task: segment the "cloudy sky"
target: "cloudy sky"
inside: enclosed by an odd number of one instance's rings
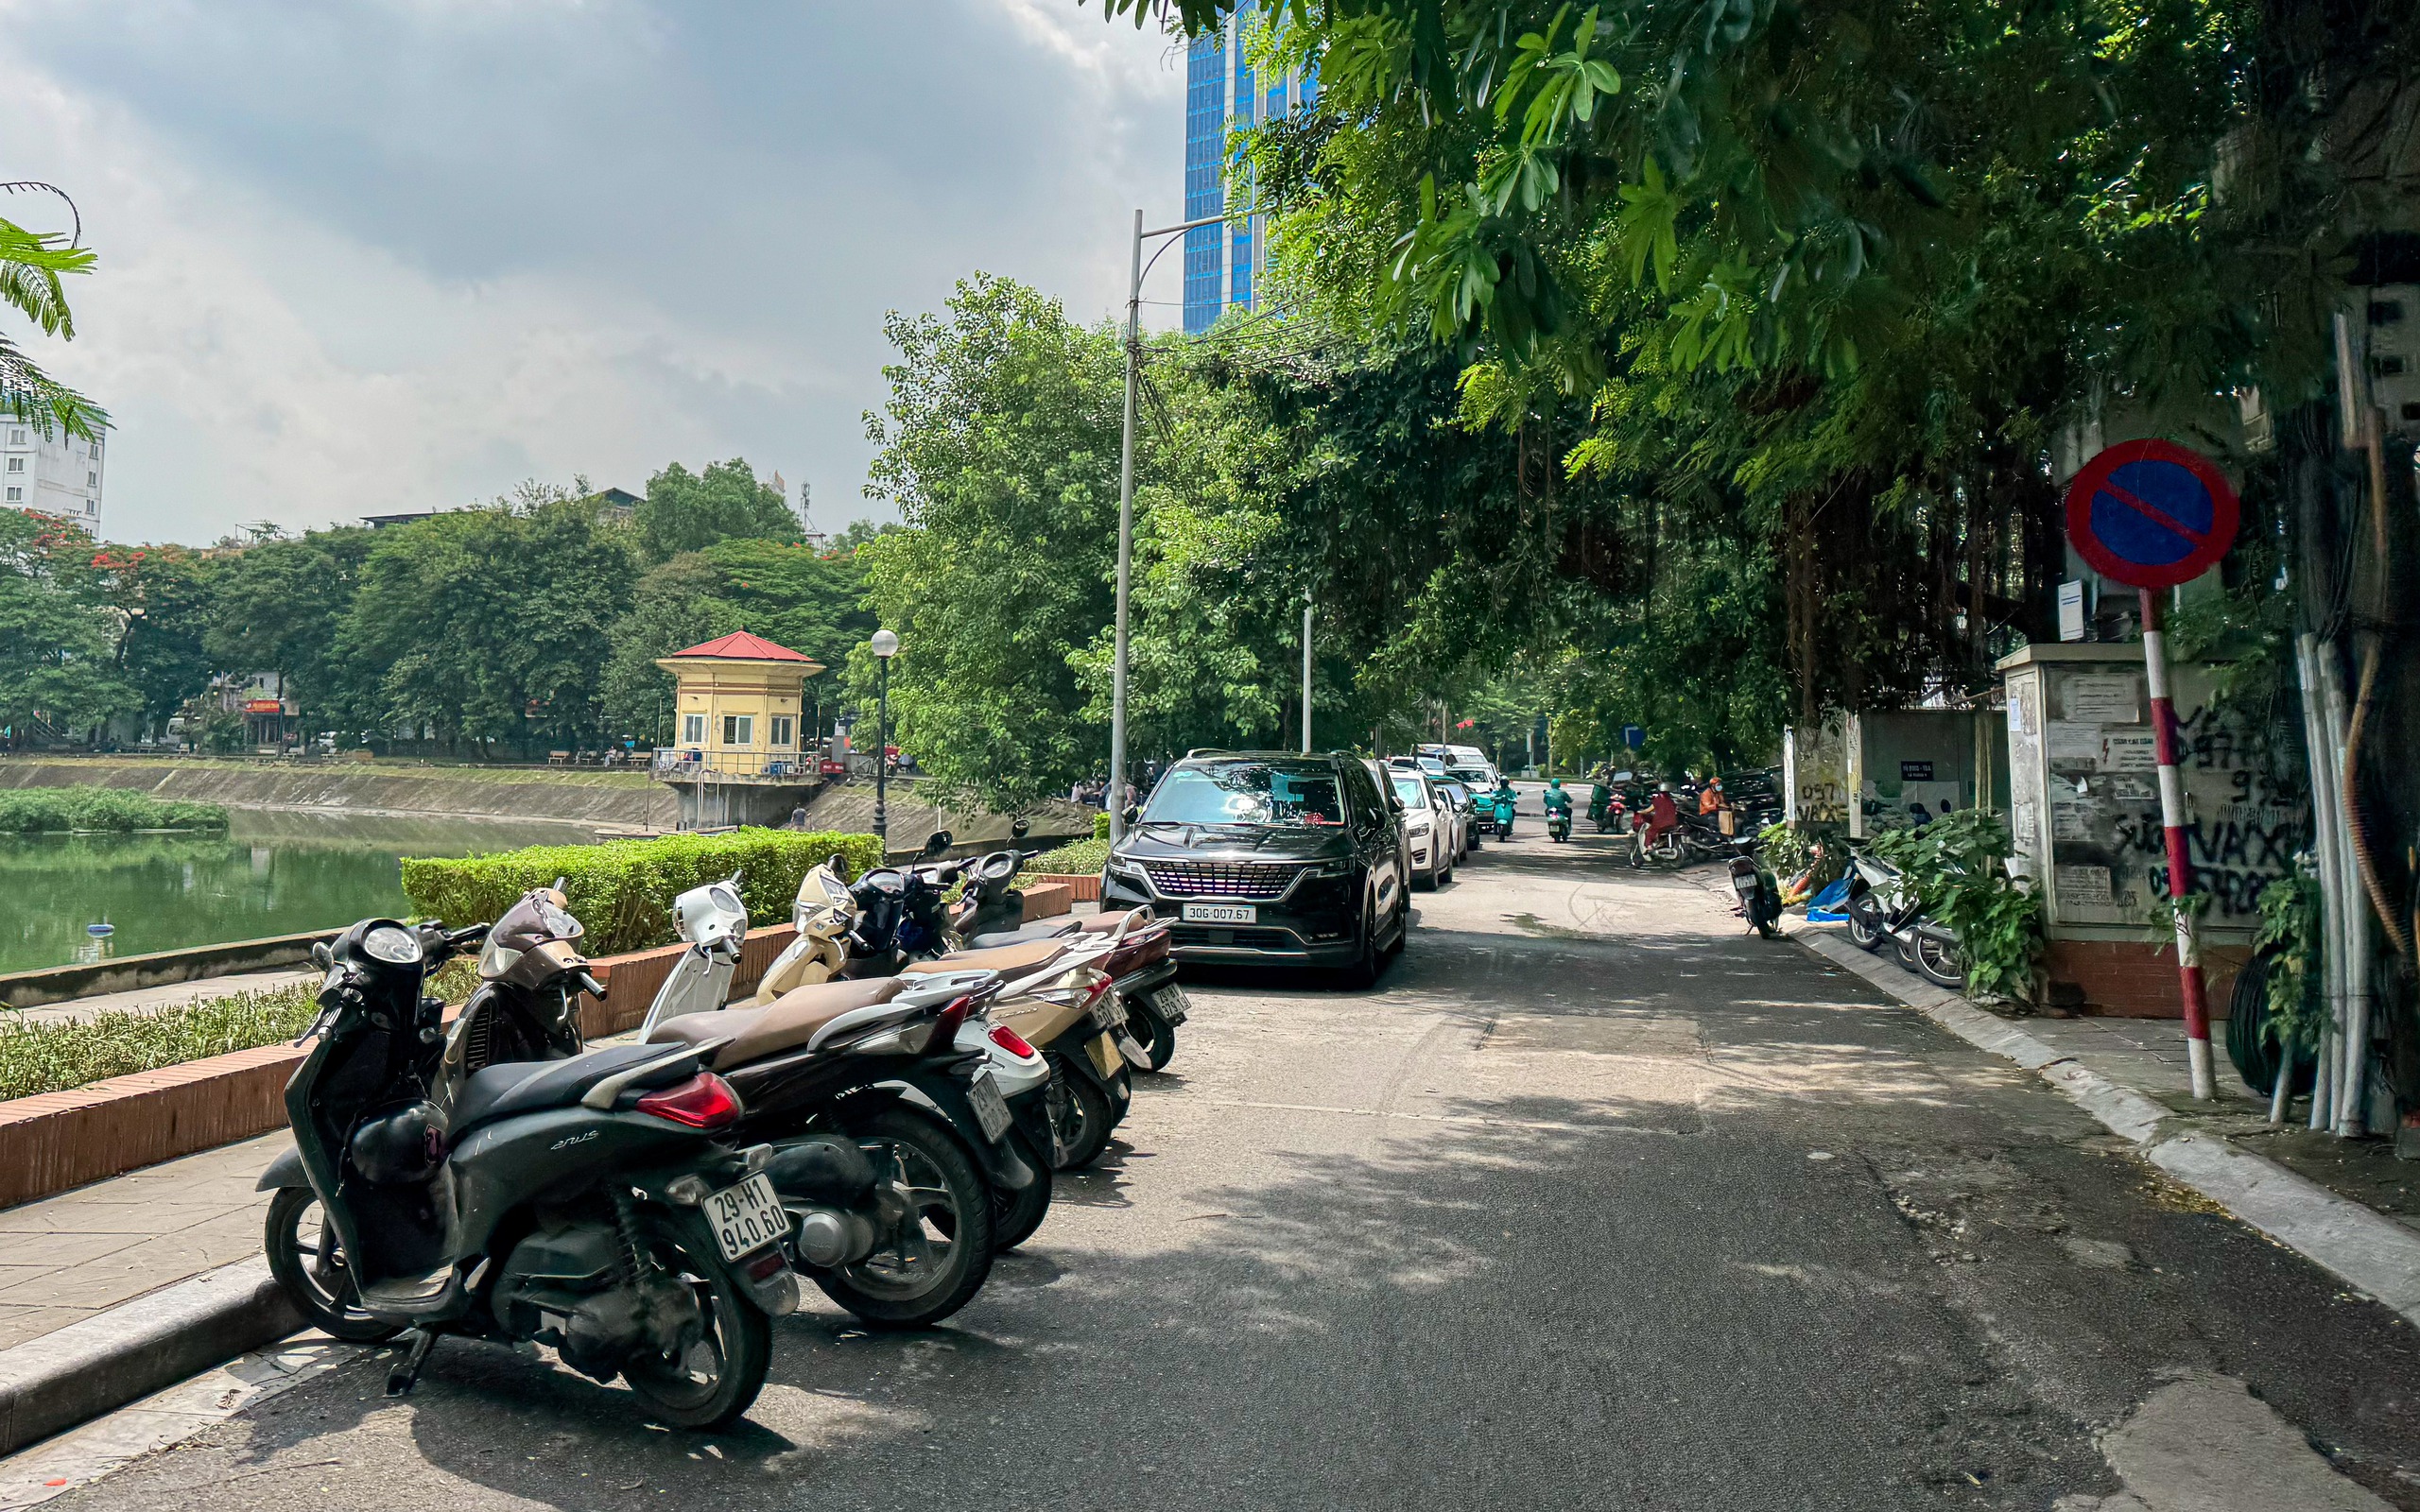
[[[977,267],[1032,282],[1089,320],[1117,308],[1132,208],[1173,221],[1181,190],[1183,60],[1165,39],[1066,0],[652,4],[643,0],[358,0],[339,6],[242,0],[0,0],[0,179],[49,179],[73,193],[100,268],[73,286],[78,338],[27,345],[113,413],[103,528],[116,540],[205,541],[255,519],[293,527],[489,498],[526,477],[639,488],[662,463],[737,456],[813,486],[816,523],[828,530],[867,512],[862,411],[880,404],[884,312],[937,308],[958,278]],[[57,204],[17,196],[0,213],[46,225]],[[1148,297],[1177,297],[1172,255]]]

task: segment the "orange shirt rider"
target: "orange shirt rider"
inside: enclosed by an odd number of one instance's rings
[[[1720,778],[1710,778],[1701,792],[1699,801],[1699,815],[1710,816],[1718,812],[1723,805],[1724,798]]]

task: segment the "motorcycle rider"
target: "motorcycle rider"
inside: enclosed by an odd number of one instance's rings
[[[1725,803],[1721,782],[1719,776],[1710,775],[1700,794],[1699,802],[1699,814],[1703,816],[1709,816],[1717,813]]]
[[[1662,834],[1676,827],[1679,822],[1678,805],[1674,798],[1672,784],[1668,781],[1659,783],[1658,790],[1651,798],[1646,822],[1646,833],[1642,839],[1640,849],[1642,852],[1651,848]]]
[[[1498,833],[1505,837],[1510,838],[1512,819],[1516,812],[1517,794],[1508,776],[1499,776],[1499,785],[1488,795],[1498,819]]]
[[[1568,793],[1564,791],[1561,779],[1549,780],[1548,787],[1544,797],[1544,806],[1546,814],[1550,816],[1559,811],[1568,817],[1572,808],[1572,800]]]

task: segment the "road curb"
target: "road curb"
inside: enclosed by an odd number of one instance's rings
[[[2217,1134],[2169,1127],[2175,1113],[2156,1101],[2100,1074],[1951,991],[1898,971],[1837,936],[1799,929],[1788,936],[1828,963],[1846,969],[1976,1047],[2003,1057],[2033,1072],[2110,1129],[2138,1146],[2151,1163],[2238,1217],[2420,1326],[2420,1234]]]
[[[11,1452],[303,1328],[304,1321],[271,1277],[265,1258],[255,1257],[216,1268],[0,1352],[0,1455]]]

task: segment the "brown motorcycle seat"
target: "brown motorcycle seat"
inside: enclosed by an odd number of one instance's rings
[[[1077,936],[1060,936],[1015,945],[960,952],[936,959],[912,962],[903,969],[903,974],[931,974],[963,971],[984,970],[1008,972],[1045,965],[1063,953]]]
[[[899,977],[818,983],[792,989],[765,1007],[685,1014],[661,1023],[648,1036],[650,1043],[681,1042],[696,1046],[719,1038],[732,1040],[713,1054],[711,1065],[719,1071],[805,1044],[818,1031],[843,1014],[890,1002],[908,986]]]

